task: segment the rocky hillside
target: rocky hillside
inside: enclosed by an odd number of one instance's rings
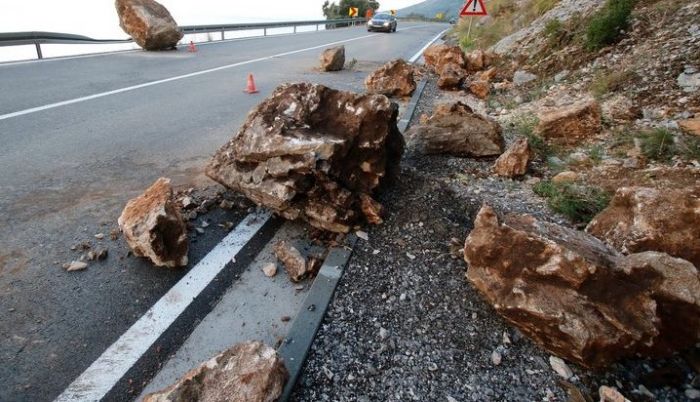
[[[426,18],[434,18],[439,13],[444,13],[446,19],[457,17],[460,10],[464,3],[464,0],[427,0],[420,3],[398,10],[398,17],[405,17],[411,15],[420,15]]]

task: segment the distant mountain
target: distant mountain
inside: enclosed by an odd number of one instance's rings
[[[398,10],[397,15],[400,17],[405,17],[411,14],[416,14],[421,15],[427,18],[434,18],[437,13],[445,13],[445,18],[457,17],[458,13],[465,4],[465,0],[427,0],[420,3]]]

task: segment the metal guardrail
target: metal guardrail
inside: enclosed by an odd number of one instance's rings
[[[321,20],[256,23],[232,24],[197,25],[181,26],[180,30],[185,34],[191,34],[217,32],[221,32],[221,40],[225,40],[225,32],[230,31],[252,30],[263,29],[263,36],[267,36],[268,29],[293,27],[295,34],[299,26],[316,26],[317,32],[322,25],[329,29],[333,29],[339,26],[354,26],[365,23],[365,18],[349,18],[347,19]],[[43,59],[41,44],[108,44],[133,42],[132,38],[124,39],[96,39],[80,35],[50,32],[32,31],[30,32],[20,32],[0,33],[0,46],[35,45],[38,59]]]

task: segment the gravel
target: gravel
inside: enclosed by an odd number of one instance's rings
[[[491,177],[488,171],[494,160],[477,160],[438,156],[420,156],[408,149],[403,162],[400,180],[385,191],[380,199],[390,212],[384,224],[368,228],[368,240],[360,240],[314,342],[291,400],[298,401],[561,401],[567,399],[567,389],[596,397],[601,384],[616,387],[631,400],[652,400],[642,392],[648,388],[659,400],[686,400],[685,392],[693,378],[691,371],[681,359],[654,361],[635,361],[615,366],[606,373],[591,373],[571,364],[572,375],[566,383],[550,366],[549,354],[532,343],[497,315],[465,280],[466,264],[455,251],[455,237],[461,244],[473,226],[473,219],[484,201],[502,211],[527,212],[552,221],[566,222],[548,211],[544,202],[532,193],[529,177],[516,181]],[[644,377],[662,370],[679,375],[681,380],[674,387],[654,385]],[[429,113],[439,93],[432,78],[414,116]]]

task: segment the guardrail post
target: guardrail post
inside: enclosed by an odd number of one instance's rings
[[[296,24],[293,28],[293,33],[295,33],[296,35],[297,31],[297,27]]]
[[[319,24],[316,24],[316,31],[319,31]]]
[[[35,42],[35,45],[38,59],[43,59],[42,51],[41,50],[40,44],[39,42]]]
[[[264,36],[267,36],[267,28],[263,28],[264,30]]]
[[[225,40],[225,31],[223,28],[221,31],[221,39],[222,41]]]

